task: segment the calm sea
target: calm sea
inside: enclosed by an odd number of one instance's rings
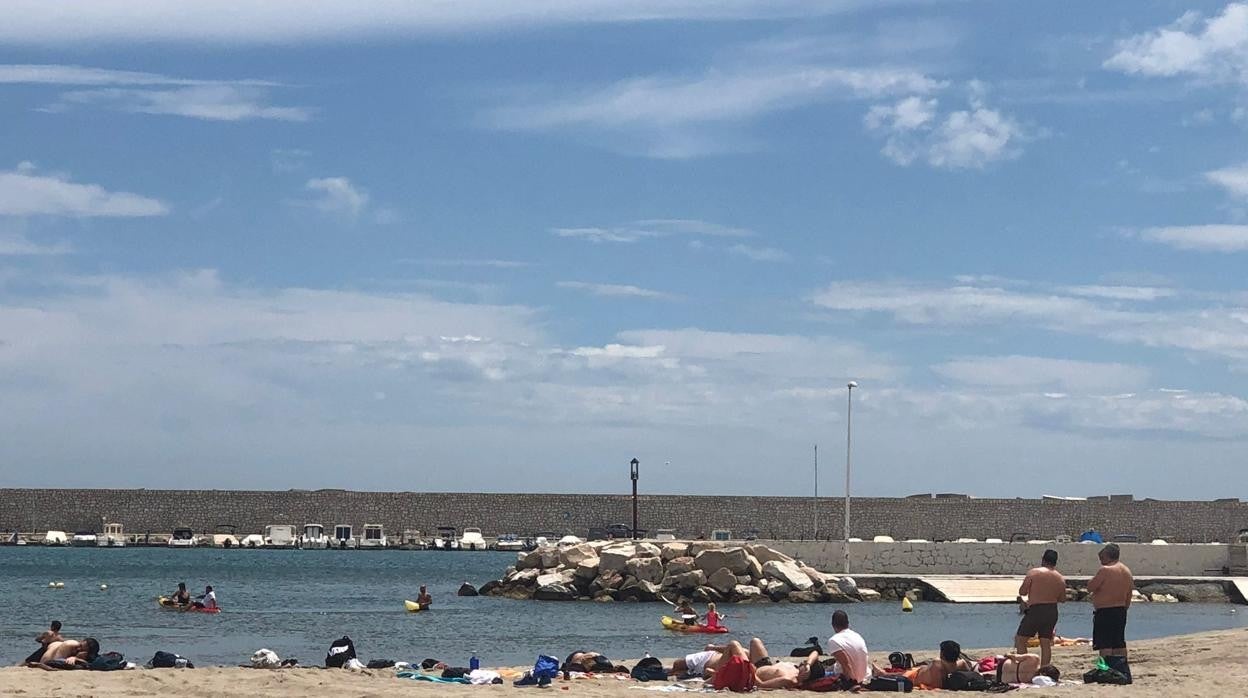
[[[313,551],[24,548],[0,547],[0,663],[14,664],[34,649],[33,637],[53,619],[63,620],[68,637],[97,637],[105,648],[144,663],[157,649],[177,652],[202,665],[233,665],[246,661],[254,650],[264,647],[308,665],[320,663],[331,640],[346,634],[353,638],[361,657],[412,661],[431,656],[464,666],[475,651],[485,665],[526,664],[540,652],[562,656],[575,649],[590,648],[614,657],[677,656],[701,648],[707,636],[688,637],[662,631],[657,620],[667,606],[656,604],[509,601],[504,599],[455,597],[455,591],[463,580],[478,585],[499,575],[514,559],[514,554],[418,551]],[[960,606],[922,602],[914,614],[902,614],[895,603],[851,605],[851,621],[874,649],[926,648],[952,637],[969,647],[1006,646],[1016,626],[1017,616],[1011,606]],[[785,654],[810,636],[827,637],[832,605],[771,604],[723,607],[736,638],[762,637],[774,654]],[[1233,615],[1229,605],[1161,604],[1133,607],[1128,637],[1139,639],[1248,625],[1248,609]],[[174,589],[183,580],[196,593],[212,583],[224,612],[216,616],[162,611],[153,598]],[[1064,606],[1060,634],[1089,636],[1091,609],[1083,603]],[[419,584],[428,584],[436,604],[429,613],[406,614],[402,601],[415,596]],[[64,581],[65,589],[47,589],[48,581]]]

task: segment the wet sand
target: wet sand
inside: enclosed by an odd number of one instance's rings
[[[108,672],[69,671],[51,672],[19,667],[0,668],[0,695],[49,696],[96,696],[103,698],[180,695],[193,697],[244,696],[291,698],[298,696],[385,696],[482,694],[495,695],[530,693],[533,689],[504,686],[473,686],[433,684],[395,678],[391,670],[359,672],[307,668],[272,671],[237,668],[169,669]],[[1026,696],[1066,695],[1107,696],[1242,696],[1248,681],[1248,665],[1243,656],[1243,648],[1248,641],[1248,628],[1159,639],[1134,643],[1131,662],[1136,684],[1129,687],[1070,685],[1049,689],[1027,689]],[[637,697],[661,692],[641,690],[653,685],[604,677],[554,682],[551,690],[593,698]],[[1063,681],[1081,681],[1081,674],[1094,664],[1094,652],[1088,647],[1055,648],[1054,663],[1063,671]],[[969,652],[973,657],[1002,651],[998,649]],[[929,657],[934,651],[915,651],[916,660]],[[884,663],[887,652],[875,652],[875,661]]]

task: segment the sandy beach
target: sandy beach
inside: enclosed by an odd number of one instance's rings
[[[483,691],[492,695],[532,692],[508,685],[484,687],[423,683],[394,677],[391,671],[352,672],[306,668],[273,671],[238,668],[206,668],[190,670],[139,670],[104,673],[88,672],[49,672],[19,667],[0,668],[0,694],[38,696],[97,696],[101,698],[180,695],[198,697],[225,696],[262,696],[280,698],[299,696],[385,696],[469,694]],[[1136,682],[1130,687],[1069,685],[1048,689],[1028,689],[1026,695],[1151,696],[1240,696],[1248,679],[1248,662],[1243,661],[1243,648],[1248,639],[1248,630],[1238,629],[1143,641],[1133,644],[1132,666]],[[553,689],[591,698],[607,698],[645,695],[644,689],[653,685],[606,677],[554,682]],[[1092,649],[1085,647],[1055,648],[1055,661],[1067,681],[1080,681],[1080,676],[1094,661]],[[914,651],[916,658],[926,658],[933,653],[929,650]],[[971,651],[972,657],[992,653],[1000,649]],[[886,652],[875,652],[876,661],[884,663]]]

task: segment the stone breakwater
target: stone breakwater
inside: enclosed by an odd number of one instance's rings
[[[556,600],[633,601],[645,602],[686,598],[696,602],[728,601],[741,603],[775,601],[806,603],[859,601],[861,597],[852,579],[824,574],[784,554],[763,545],[732,546],[710,541],[653,543],[643,542],[598,541],[565,547],[547,546],[519,555],[515,566],[508,568],[502,578],[482,585],[481,594],[518,599]]]

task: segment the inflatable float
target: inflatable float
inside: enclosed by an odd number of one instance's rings
[[[164,609],[182,612],[189,612],[215,614],[220,612],[221,608],[199,608],[192,606],[184,606],[176,604],[173,600],[167,597],[162,596],[157,599],[158,604]]]
[[[405,600],[404,605],[407,612],[418,612],[428,610],[428,607],[422,607],[422,605],[416,602],[409,600]]]
[[[665,629],[673,631],[691,633],[716,634],[724,634],[730,632],[728,628],[724,626],[717,626],[713,627],[701,624],[691,625],[686,624],[680,620],[664,615],[661,619],[661,624]]]

